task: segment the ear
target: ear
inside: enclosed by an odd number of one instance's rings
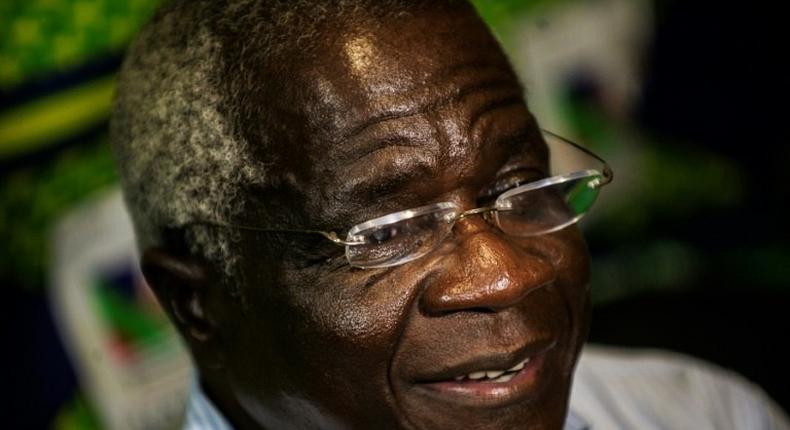
[[[209,276],[206,266],[193,258],[174,254],[161,247],[152,247],[144,251],[141,260],[141,268],[146,281],[156,295],[161,305],[190,347],[193,353],[197,355],[206,350],[211,350],[210,345],[216,327],[207,308],[207,303]]]

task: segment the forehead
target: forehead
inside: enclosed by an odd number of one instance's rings
[[[336,141],[378,119],[408,115],[458,91],[469,81],[488,77],[492,79],[515,78],[508,62],[487,28],[478,18],[470,6],[455,10],[437,10],[377,21],[363,21],[336,34],[323,51],[300,72],[310,94],[311,124],[316,130],[326,133]]]
[[[333,202],[344,201],[344,209],[355,210],[353,202],[343,192],[362,182],[376,182],[382,175],[374,170],[380,168],[406,171],[418,164],[435,170],[442,159],[448,166],[451,154],[458,162],[474,158],[475,140],[471,135],[477,111],[484,110],[486,103],[517,102],[521,119],[527,117],[517,79],[496,41],[471,8],[426,12],[374,21],[361,21],[349,27],[327,32],[331,35],[319,52],[298,64],[293,81],[301,85],[299,103],[285,104],[290,101],[281,99],[279,109],[298,119],[302,139],[289,145],[287,158],[301,160],[289,167],[291,185],[304,194],[309,212],[343,217],[342,209],[333,207]],[[371,158],[376,162],[356,163],[360,158]]]

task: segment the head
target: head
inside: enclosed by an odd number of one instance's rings
[[[531,238],[510,237],[478,214],[459,219],[441,245],[420,259],[389,268],[363,269],[348,266],[342,249],[316,235],[239,229],[220,224],[344,232],[354,225],[389,213],[439,202],[451,202],[465,209],[481,206],[504,183],[531,180],[547,171],[547,149],[515,75],[498,44],[471,6],[461,1],[295,1],[175,2],[159,13],[133,45],[121,74],[111,132],[126,199],[136,227],[145,277],[190,348],[205,391],[235,425],[241,428],[560,428],[565,417],[573,368],[587,329],[589,267],[584,242],[575,226]],[[456,381],[457,377],[485,370],[505,369],[529,361],[510,383]]]

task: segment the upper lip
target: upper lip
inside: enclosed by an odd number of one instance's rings
[[[458,376],[467,374],[483,370],[504,370],[509,369],[526,359],[548,351],[556,345],[557,341],[553,339],[546,339],[537,341],[530,342],[513,351],[507,352],[497,352],[489,354],[481,355],[466,360],[458,364],[452,364],[440,370],[434,372],[430,371],[423,375],[418,376],[415,380],[418,383],[429,383],[450,380]]]

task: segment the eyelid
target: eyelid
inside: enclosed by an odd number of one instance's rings
[[[507,169],[504,174],[500,174],[493,184],[487,188],[479,197],[480,200],[486,200],[498,197],[501,194],[515,187],[542,179],[547,176],[545,172],[540,169],[533,167],[514,167],[516,168]]]
[[[324,268],[328,269],[331,274],[345,267],[351,267],[344,253],[331,257],[327,258],[323,263]]]

